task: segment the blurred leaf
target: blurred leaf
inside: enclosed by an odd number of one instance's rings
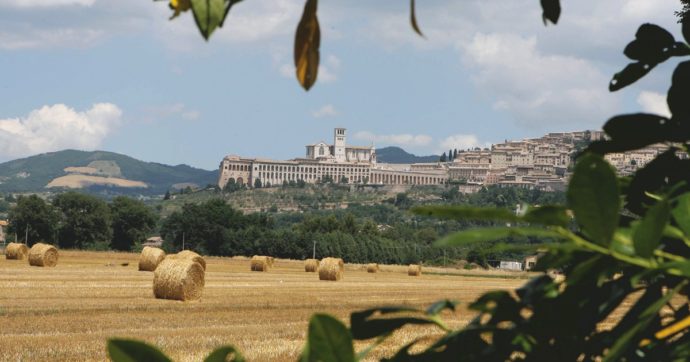
[[[410,19],[411,25],[414,31],[419,35],[423,37],[425,37],[424,36],[418,26],[416,18],[415,5],[415,0],[410,0]]]
[[[635,82],[646,75],[657,64],[647,64],[640,62],[628,64],[623,70],[615,74],[609,85],[609,90],[613,92],[621,89]]]
[[[205,40],[208,40],[213,32],[222,22],[226,12],[224,0],[191,0],[192,10],[194,14],[194,18],[198,28]]]
[[[319,23],[317,17],[317,10],[318,0],[307,0],[304,9],[302,17],[297,27],[294,48],[294,59],[296,70],[297,79],[305,90],[309,90],[316,81],[318,72],[319,61],[320,33]]]
[[[553,24],[557,24],[561,11],[560,0],[541,0],[541,6],[543,10],[542,18],[545,25],[547,25],[547,20],[553,23]]]
[[[346,326],[341,322],[330,315],[322,314],[314,314],[309,322],[307,343],[301,359],[303,361],[315,362],[319,361],[326,362],[351,362],[355,361],[355,355],[353,345],[352,337]]]
[[[632,235],[633,231],[631,228],[618,228],[614,234],[612,242],[610,246],[611,250],[615,251],[622,254],[631,256],[635,255],[635,251],[633,243]]]
[[[686,132],[682,135],[685,141],[686,140],[690,139],[690,135],[687,131],[690,123],[690,98],[687,97],[690,93],[690,61],[679,63],[673,74],[672,83],[667,95],[667,102],[674,119],[678,119],[685,127]]]
[[[174,12],[172,16],[171,16],[169,20],[171,20],[179,16],[181,12],[185,12],[188,11],[191,7],[191,0],[170,0],[169,3],[169,7],[174,10]]]
[[[635,35],[636,39],[641,42],[648,44],[656,44],[659,49],[671,47],[675,41],[675,40],[672,34],[663,28],[657,25],[649,23],[646,23],[641,25]]]
[[[591,237],[594,241],[602,245],[608,245],[618,224],[620,205],[620,198],[617,181],[614,169],[599,155],[588,153],[579,158],[577,163],[567,191],[567,199],[569,207],[573,210],[577,221],[585,233]]]
[[[114,338],[107,341],[107,348],[110,359],[114,362],[172,362],[169,358],[158,349],[143,342],[135,340]]]
[[[677,206],[672,210],[672,214],[674,219],[678,225],[679,228],[683,231],[686,236],[690,236],[690,193],[687,193],[680,196],[677,200]]]
[[[352,313],[351,316],[351,332],[353,338],[359,340],[372,338],[387,335],[407,324],[435,324],[436,322],[427,318],[407,317],[409,316],[394,318],[389,317],[381,318],[375,318],[378,316],[382,316],[400,313],[415,313],[420,314],[424,312],[415,308],[403,307],[380,307]]]
[[[232,7],[236,4],[244,0],[229,0],[227,6],[226,4],[225,12],[223,16],[223,18],[220,24],[219,23],[219,27],[222,27]]]
[[[613,139],[620,143],[624,143],[632,145],[630,149],[639,148],[652,144],[665,141],[683,141],[679,139],[675,139],[679,136],[678,130],[670,120],[662,116],[651,114],[637,113],[617,116],[610,119],[603,127],[604,131]]]
[[[223,346],[213,351],[203,362],[244,362],[245,360],[243,356],[232,346]],[[229,360],[228,357],[232,357]]]
[[[635,250],[638,255],[644,258],[650,258],[655,250],[658,246],[665,227],[670,217],[670,206],[668,200],[662,200],[651,207],[642,220],[635,229],[633,236]]]
[[[538,207],[530,207],[522,218],[525,221],[531,223],[536,223],[549,226],[567,226],[570,219],[567,214],[566,208],[562,206],[549,205]]]
[[[492,228],[478,228],[465,230],[451,234],[434,243],[435,246],[457,246],[470,244],[480,242],[491,241],[503,239],[510,237],[538,237],[563,239],[563,236],[557,232],[546,229],[531,227],[496,227]]]
[[[446,300],[436,302],[429,307],[427,308],[426,313],[429,315],[434,315],[438,314],[444,310],[447,309],[454,311],[458,303],[456,301]]]
[[[681,21],[682,25],[682,33],[686,43],[690,43],[690,15],[689,17],[687,13],[682,19]]]

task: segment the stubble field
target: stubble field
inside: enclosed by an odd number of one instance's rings
[[[347,324],[352,311],[390,304],[423,307],[443,298],[454,299],[467,304],[486,291],[515,288],[526,282],[522,273],[479,272],[475,275],[447,275],[461,271],[430,268],[420,277],[408,277],[405,266],[382,266],[380,273],[368,274],[363,266],[346,264],[344,279],[338,282],[319,281],[317,273],[305,273],[302,261],[278,260],[269,272],[250,272],[247,258],[207,258],[206,284],[201,301],[183,302],[154,299],[152,292],[153,272],[137,271],[138,254],[94,252],[61,251],[58,266],[54,268],[29,267],[26,260],[17,261],[0,258],[0,361],[100,361],[108,359],[105,349],[107,337],[137,338],[155,344],[176,361],[200,361],[213,349],[225,344],[234,344],[251,361],[294,361],[302,349],[310,316],[317,312],[331,313]],[[406,327],[371,355],[372,359],[388,356],[398,347],[420,335],[439,335],[434,328]],[[457,312],[444,314],[451,327],[458,327],[468,322],[474,315],[462,307]],[[366,344],[357,344],[358,350],[364,348]]]

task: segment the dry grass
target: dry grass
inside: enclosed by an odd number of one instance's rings
[[[303,346],[309,318],[315,312],[331,313],[347,323],[351,311],[389,304],[423,307],[439,299],[448,298],[459,300],[465,305],[489,290],[518,287],[526,281],[514,277],[526,274],[500,272],[462,276],[449,274],[465,272],[460,270],[426,267],[423,275],[413,278],[407,276],[407,266],[381,265],[378,274],[367,274],[365,265],[346,264],[347,277],[337,283],[320,282],[313,273],[304,273],[304,261],[281,260],[270,273],[253,273],[247,269],[248,258],[222,258],[208,257],[203,296],[198,302],[187,303],[152,298],[153,273],[138,273],[138,254],[130,253],[64,251],[60,252],[60,263],[50,270],[29,267],[26,263],[0,259],[0,291],[12,291],[0,295],[0,360],[101,361],[105,359],[106,338],[115,336],[142,339],[157,345],[177,361],[200,361],[214,348],[232,342],[252,361],[294,361]],[[374,352],[373,358],[390,356],[394,349],[422,334],[426,335],[439,332],[432,328],[406,327]],[[451,327],[458,327],[468,322],[474,315],[461,308],[454,314],[447,313],[445,317]],[[358,344],[356,349],[361,350],[366,344]]]

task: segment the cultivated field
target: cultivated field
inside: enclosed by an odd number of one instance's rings
[[[316,273],[305,273],[301,261],[277,260],[270,272],[250,272],[248,258],[207,258],[206,285],[202,299],[196,302],[182,302],[154,299],[152,295],[152,272],[137,272],[138,254],[61,251],[58,266],[54,268],[29,267],[26,260],[14,261],[0,257],[0,361],[52,361],[59,360],[82,361],[106,359],[105,342],[108,337],[126,337],[142,339],[157,345],[177,361],[199,361],[213,349],[224,344],[234,344],[252,361],[295,361],[303,345],[309,318],[314,312],[329,312],[347,323],[350,312],[387,304],[401,304],[423,307],[438,299],[449,298],[468,303],[485,291],[501,288],[515,288],[525,282],[523,273],[473,272],[478,275],[447,275],[461,271],[430,268],[420,277],[409,277],[404,266],[383,266],[378,274],[369,274],[361,265],[346,265],[344,280],[337,282],[319,281]],[[374,358],[390,355],[395,348],[421,334],[430,334],[436,332],[433,328],[404,328],[390,343],[377,348]],[[445,315],[450,325],[456,327],[468,321],[473,315],[462,308],[457,313]]]

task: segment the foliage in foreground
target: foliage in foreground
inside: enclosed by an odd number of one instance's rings
[[[458,232],[437,242],[441,246],[465,244],[517,235],[556,238],[562,243],[545,245],[546,251],[538,263],[540,270],[558,269],[565,274],[564,281],[556,281],[545,275],[533,279],[513,293],[498,291],[486,293],[468,307],[479,315],[460,330],[449,330],[438,317],[443,309],[455,309],[455,302],[442,301],[423,311],[407,308],[384,307],[352,313],[349,329],[331,317],[316,314],[310,323],[308,340],[301,359],[308,361],[352,361],[362,357],[402,326],[409,324],[433,324],[447,333],[417,354],[410,351],[424,336],[404,346],[389,360],[398,361],[435,361],[452,360],[475,361],[685,361],[690,359],[690,307],[687,296],[690,291],[690,114],[690,61],[676,66],[667,98],[672,117],[644,114],[621,115],[610,119],[604,127],[609,139],[591,144],[579,158],[568,188],[568,206],[577,222],[577,227],[570,229],[567,209],[555,206],[534,208],[519,216],[501,210],[454,207],[429,207],[415,209],[420,213],[455,219],[504,220],[515,226],[476,229]],[[690,55],[690,48],[656,25],[643,24],[623,53],[634,61],[614,76],[609,87],[613,92],[635,82],[661,63],[673,57]],[[601,155],[636,149],[659,143],[667,144],[669,149],[630,177],[619,177]],[[372,346],[355,355],[352,340],[373,340]],[[683,34],[690,41],[690,18],[682,16]],[[627,308],[620,320],[607,320],[617,308]],[[606,320],[613,327],[603,328]]]

